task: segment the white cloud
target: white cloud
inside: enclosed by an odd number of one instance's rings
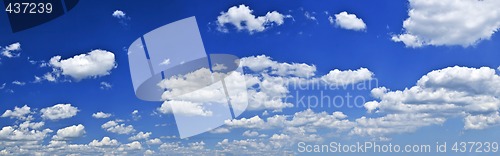
[[[170,59],[166,59],[163,61],[158,65],[169,65],[170,63]]]
[[[80,125],[75,125],[64,128],[58,130],[57,133],[52,139],[57,140],[67,140],[77,138],[82,136],[86,133],[84,129],[86,128],[83,125],[79,124]]]
[[[5,57],[10,58],[19,57],[20,55],[19,51],[21,50],[21,44],[18,42],[11,44],[6,47],[2,48],[2,50],[1,54]],[[18,52],[16,53],[13,52]]]
[[[260,56],[255,56],[245,57],[240,60],[242,65],[249,68],[250,69],[255,72],[273,74],[281,76],[290,76],[305,77],[303,78],[315,76],[316,68],[316,66],[303,63],[280,63],[276,61],[273,61],[271,57],[263,55],[258,55]]]
[[[101,82],[100,85],[100,89],[105,90],[111,89],[112,87],[112,85],[108,82]]]
[[[23,86],[27,83],[24,82],[16,81],[13,81],[12,84],[16,85]]]
[[[34,143],[38,143],[48,136],[48,133],[54,132],[50,129],[38,130],[36,130],[43,126],[43,122],[41,123],[33,123],[25,122],[17,126],[7,126],[3,127],[0,131],[0,140],[4,140],[2,144],[15,143],[21,141],[34,141]]]
[[[362,117],[356,120],[356,125],[350,134],[355,135],[371,137],[377,137],[384,136],[392,134],[396,134],[412,132],[416,131],[419,128],[426,126],[435,125],[444,123],[447,119],[440,117],[435,117],[430,114],[418,113],[410,113],[406,114],[390,114],[382,117],[376,118],[370,118]]]
[[[16,106],[15,106],[14,110],[7,110],[3,113],[1,117],[4,117],[15,118],[19,120],[31,120],[32,118],[33,117],[29,114],[33,114],[35,112],[31,112],[31,108],[29,106],[25,105],[24,106],[20,108]]]
[[[78,111],[79,111],[77,107],[74,107],[70,104],[57,104],[53,106],[41,109],[41,113],[42,113],[41,117],[45,119],[54,120],[56,120],[70,118],[76,115]]]
[[[150,150],[146,150],[144,153],[144,155],[147,155],[145,156],[149,155],[153,155],[156,153],[154,151]]]
[[[500,2],[495,0],[409,0],[409,6],[408,17],[403,23],[404,33],[402,34],[393,36],[392,40],[396,42],[402,42],[408,47],[419,47],[428,45],[441,46],[459,45],[466,47],[474,45],[483,40],[488,40],[500,27],[500,12],[492,11],[500,7]]]
[[[108,113],[101,112],[97,112],[97,113],[92,114],[92,117],[100,119],[108,118],[112,116],[112,114]]]
[[[126,16],[125,12],[124,12],[120,10],[115,10],[112,14],[112,16],[120,19],[122,18],[126,18]]]
[[[317,18],[312,14],[316,14],[313,12],[311,13],[307,11],[305,11],[304,15],[306,18],[307,19],[315,21],[317,21]]]
[[[205,109],[201,103],[197,103],[186,101],[165,101],[157,110],[161,113],[165,114],[169,113],[171,114],[173,110],[172,109],[172,105],[176,105],[176,111],[175,109],[176,114],[186,116],[212,116],[212,111],[206,110]]]
[[[132,142],[128,144],[124,144],[120,146],[121,147],[117,149],[119,150],[139,150],[143,149],[142,144],[140,142],[136,141],[135,141],[133,142]]]
[[[117,140],[113,139],[111,139],[108,137],[103,137],[101,141],[95,140],[94,140],[88,144],[91,146],[99,147],[104,146],[116,146],[120,144]]]
[[[162,144],[162,141],[158,138],[154,138],[156,139],[151,139],[145,142],[148,144],[151,145],[157,145]]]
[[[227,120],[226,119],[225,124],[232,127],[237,127],[254,128],[264,128],[265,121],[263,120],[258,116],[255,116],[251,118],[244,118],[232,120]]]
[[[163,153],[161,154],[170,155],[215,155],[215,153],[211,152],[207,149],[205,149],[205,143],[202,141],[199,142],[195,142],[191,143],[188,143],[187,147],[178,142],[174,142],[166,143],[161,144],[159,148],[158,149]]]
[[[55,73],[71,77],[78,81],[82,79],[99,77],[109,75],[112,69],[116,67],[115,59],[115,55],[111,52],[103,50],[98,49],[92,51],[87,54],[83,54],[77,55],[71,58],[64,59],[60,56],[55,56],[50,59],[50,65],[52,66]]]
[[[221,15],[217,19],[218,30],[225,32],[229,32],[225,25],[230,24],[236,27],[239,31],[244,30],[248,31],[251,34],[255,32],[261,32],[269,28],[274,25],[282,25],[285,18],[290,17],[282,14],[276,11],[269,12],[264,16],[256,16],[252,14],[254,12],[249,7],[242,4],[242,5],[230,7],[227,12],[221,12]]]
[[[264,120],[258,116],[255,116],[251,118],[245,118],[229,120],[226,120],[225,123],[228,127],[233,128],[239,128],[262,129],[266,129],[279,127],[283,128],[290,127],[297,127],[320,128],[328,128],[340,130],[344,131],[350,129],[355,125],[353,123],[347,120],[347,116],[340,112],[333,112],[331,115],[325,112],[315,113],[311,109],[307,109],[307,110],[296,112],[293,116],[277,115],[270,117]]]
[[[417,36],[410,34],[402,34],[393,36],[392,37],[391,39],[396,42],[403,42],[406,46],[407,47],[419,47],[423,46],[423,43],[420,41],[419,40]]]
[[[485,67],[477,68],[473,68],[454,66],[432,71],[423,76],[417,82],[416,86],[402,90],[390,91],[386,88],[377,88],[372,90],[373,97],[381,100],[377,101],[371,101],[365,104],[365,108],[370,112],[377,110],[376,113],[386,115],[378,118],[361,118],[356,120],[358,126],[350,133],[366,136],[384,136],[388,134],[410,132],[422,127],[441,124],[450,118],[463,117],[465,124],[464,129],[483,129],[500,124],[500,119],[498,116],[500,109],[500,100],[497,95],[500,95],[500,76],[495,73],[495,69]]]
[[[331,24],[335,24],[340,27],[346,29],[350,30],[361,31],[366,30],[366,25],[362,19],[357,17],[355,14],[350,14],[344,11],[344,12],[339,13],[334,15],[335,17],[335,22],[331,16],[330,15],[329,20]]]
[[[366,102],[364,105],[365,109],[369,112],[367,113],[371,113],[379,107],[379,103],[376,101],[368,101],[370,102]]]
[[[361,68],[356,70],[351,70],[341,71],[337,69],[330,71],[328,74],[321,77],[322,80],[329,84],[340,85],[354,84],[357,83],[370,80],[372,79],[374,75],[372,72],[365,68]]]
[[[147,140],[150,136],[152,133],[150,132],[145,132],[147,133],[141,132],[140,132],[135,135],[128,138],[128,139],[132,141],[139,140]]]
[[[25,121],[19,125],[19,128],[22,129],[39,129],[45,125],[45,122],[41,121],[43,122],[37,122]]]
[[[315,77],[316,67],[305,63],[283,63],[271,60],[269,56],[261,55],[241,58],[241,64],[244,69],[248,69],[251,71],[244,74],[236,72],[232,75],[239,78],[226,81],[227,84],[238,84],[240,79],[245,79],[247,88],[242,90],[242,88],[230,88],[236,92],[247,93],[246,97],[232,98],[233,99],[248,99],[248,110],[267,110],[280,111],[285,108],[292,107],[293,104],[285,101],[290,91],[290,87],[297,87],[300,85],[310,83],[317,83],[321,85],[326,85],[320,82],[322,77],[327,83],[335,83],[336,85],[353,84],[372,79],[373,75],[368,69],[362,68],[353,71],[351,70],[342,71],[338,70],[333,70],[329,75],[321,77]],[[226,103],[226,95],[222,92],[215,92],[209,89],[198,89],[205,87],[212,82],[212,77],[206,75],[211,75],[216,74],[213,77],[220,77],[216,75],[222,73],[212,73],[209,69],[203,68],[196,71],[181,76],[177,76],[163,80],[159,86],[166,90],[161,97],[171,101],[166,101],[156,110],[161,113],[172,113],[172,105],[177,105],[179,114],[190,116],[210,116],[212,112],[206,109],[204,104],[209,102],[213,103]],[[239,103],[232,103],[233,107],[239,110],[246,109]],[[188,96],[182,94],[194,91],[198,92],[192,96]],[[171,98],[174,97],[181,97],[178,95],[183,95],[182,98]]]
[[[100,127],[102,128],[109,132],[120,134],[129,134],[135,132],[135,130],[133,126],[131,125],[119,124],[119,121],[109,121],[105,123]]]
[[[489,127],[492,125],[499,125],[500,123],[500,117],[499,112],[494,112],[496,113],[489,114],[483,115],[485,114],[475,115],[468,115],[464,120],[465,124],[464,128],[467,129],[484,129]]]

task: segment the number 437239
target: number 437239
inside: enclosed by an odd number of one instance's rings
[[[4,10],[10,14],[13,13],[17,14],[20,13],[26,14],[25,13],[33,14],[50,13],[51,13],[53,8],[52,4],[50,3],[10,3],[6,6],[6,10]]]

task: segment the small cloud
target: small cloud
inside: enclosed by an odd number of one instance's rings
[[[131,18],[126,15],[126,13],[120,10],[115,10],[112,15],[114,17],[118,19],[120,24],[123,26],[128,26],[128,22],[129,22]]]
[[[316,21],[317,23],[317,18],[314,16],[315,12],[309,13],[311,12],[305,11],[304,16],[307,17],[305,18],[309,20]]]
[[[141,115],[139,115],[139,111],[137,110],[135,110],[131,113],[132,115],[133,120],[139,120],[141,117]]]
[[[27,83],[23,82],[22,82],[15,80],[17,81],[13,81],[12,84],[16,85],[23,86]]]
[[[106,82],[101,82],[100,85],[100,89],[105,90],[111,89],[112,87],[112,85],[110,83]]]
[[[108,118],[112,116],[112,114],[108,113],[101,112],[97,112],[97,113],[92,114],[92,117],[99,119],[101,119]]]
[[[361,31],[366,30],[366,25],[362,19],[357,17],[355,14],[350,14],[344,11],[344,12],[339,13],[334,15],[335,16],[335,20],[331,15],[329,18],[330,23],[338,26],[345,29],[357,31]]]
[[[124,12],[120,10],[115,10],[112,15],[114,17],[121,19],[122,18],[126,18],[126,16],[125,12]]]
[[[21,50],[21,44],[18,42],[12,44],[7,46],[7,47],[2,48],[2,52],[1,53],[4,57],[11,58],[19,57],[20,55],[19,51]],[[15,53],[16,52],[18,53]]]
[[[160,65],[169,65],[171,63],[170,60],[171,59],[166,59],[159,64]]]
[[[226,24],[234,25],[238,31],[245,30],[252,34],[256,32],[261,32],[275,25],[279,25],[278,26],[283,24],[285,18],[291,18],[291,15],[284,15],[276,11],[267,12],[267,14],[263,16],[257,16],[253,14],[253,10],[251,10],[249,6],[242,4],[242,5],[230,7],[227,12],[221,12],[221,15],[217,17],[217,21],[216,22],[218,26],[218,30],[222,32],[228,32],[230,31],[226,28]]]

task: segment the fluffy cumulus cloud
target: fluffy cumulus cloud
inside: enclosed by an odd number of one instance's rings
[[[276,115],[263,119],[259,116],[255,116],[251,118],[244,118],[226,121],[226,127],[233,129],[251,129],[243,132],[242,136],[252,139],[233,140],[225,139],[217,143],[216,147],[224,149],[219,152],[231,155],[232,154],[247,154],[254,155],[265,154],[280,155],[288,153],[286,152],[294,153],[289,150],[299,142],[320,143],[327,138],[318,134],[319,131],[325,131],[325,130],[337,135],[342,133],[346,133],[355,126],[355,122],[349,121],[346,115],[341,112],[328,113],[326,112],[315,112],[310,109],[297,112],[291,115]],[[280,132],[278,133],[268,133],[270,132]]]
[[[375,100],[366,102],[364,106],[368,113],[361,117],[349,117],[341,112],[322,112],[310,109],[301,110],[296,112],[279,111],[293,104],[284,102],[283,98],[290,94],[290,82],[315,83],[341,85],[355,84],[373,79],[374,74],[367,69],[361,68],[354,70],[333,70],[325,75],[315,75],[316,69],[314,65],[298,63],[285,63],[274,61],[269,56],[254,56],[241,59],[245,72],[237,75],[245,78],[250,101],[249,110],[265,112],[262,116],[258,115],[233,119],[224,121],[225,125],[202,135],[229,135],[237,137],[217,140],[214,144],[201,141],[173,141],[176,137],[163,137],[153,138],[152,132],[143,131],[137,132],[132,125],[125,124],[125,120],[112,120],[102,124],[101,128],[108,132],[125,135],[123,143],[109,137],[94,139],[89,143],[79,144],[71,144],[73,140],[85,135],[85,126],[78,124],[59,129],[54,135],[51,129],[44,129],[45,121],[35,122],[37,115],[45,119],[55,120],[75,116],[79,109],[68,104],[60,104],[40,110],[41,114],[28,106],[16,107],[3,113],[1,117],[16,119],[16,124],[1,127],[0,138],[1,153],[25,155],[52,155],[56,154],[67,155],[71,154],[92,155],[148,155],[152,154],[183,155],[213,155],[217,154],[236,155],[280,155],[292,153],[297,142],[320,143],[332,138],[361,137],[382,140],[390,139],[391,135],[403,133],[412,133],[423,127],[444,124],[449,118],[458,118],[463,120],[463,130],[478,130],[500,125],[500,77],[496,70],[488,67],[472,68],[455,66],[431,71],[420,78],[415,85],[403,90],[392,90],[382,87],[372,89],[371,94]],[[222,95],[201,92],[194,97],[186,97],[185,101],[200,104],[185,110],[184,114],[199,115],[208,115],[200,101],[208,99],[212,101],[228,100]],[[170,79],[173,84],[181,86],[188,84],[197,89],[202,80],[195,73],[174,79]],[[173,113],[166,102],[156,111],[162,113]],[[91,117],[98,118],[109,118],[111,114],[96,112]],[[200,70],[198,74],[205,75],[210,70]],[[165,94],[175,95],[177,91],[171,90]],[[52,137],[48,144],[44,144],[45,139]],[[191,79],[199,81],[190,84]],[[225,83],[231,84],[235,82],[229,80]],[[139,111],[131,113],[137,115]],[[260,64],[254,62],[259,60]]]
[[[359,125],[352,131],[352,134],[366,135],[371,136],[382,136],[389,134],[407,132],[412,132],[421,127],[433,125],[438,125],[444,123],[447,119],[455,117],[462,117],[464,121],[464,129],[483,129],[500,124],[499,112],[500,110],[500,76],[495,73],[495,69],[486,67],[476,68],[472,68],[455,66],[429,72],[418,80],[416,85],[408,89],[392,91],[384,87],[372,89],[372,95],[379,100],[365,103],[365,107],[369,112],[373,112],[384,116],[377,118],[368,118],[364,117],[356,120]]]
[[[16,126],[5,126],[7,127],[3,127],[0,131],[0,139],[3,140],[2,145],[23,144],[34,144],[39,143],[44,140],[43,139],[47,137],[49,133],[54,132],[50,129],[38,130],[37,129],[25,128],[16,128]]]
[[[132,133],[136,131],[132,125],[119,124],[120,121],[109,121],[105,123],[100,127],[102,128],[109,132],[115,133],[118,134],[128,134]]]
[[[329,84],[340,85],[344,85],[357,83],[370,80],[373,78],[374,74],[366,68],[359,68],[361,69],[353,70],[348,70],[342,71],[337,69],[331,70],[328,74],[321,77],[322,80]]]
[[[440,46],[447,45],[459,45],[465,47],[471,46],[476,44],[483,40],[488,40],[500,27],[500,12],[491,10],[497,10],[500,6],[500,2],[495,0],[409,0],[409,6],[408,17],[403,23],[404,33],[392,37],[392,41],[402,42],[408,47],[419,47],[429,45]]]
[[[92,115],[93,118],[101,119],[108,118],[112,116],[112,114],[108,113],[101,112],[97,112],[93,114]]]
[[[242,58],[240,59],[242,67],[246,72],[245,74],[238,72],[233,73],[233,76],[239,78],[225,80],[227,84],[238,84],[240,79],[244,79],[246,83],[246,88],[229,88],[229,90],[239,93],[248,93],[244,96],[232,97],[232,99],[248,99],[248,110],[263,110],[282,111],[282,109],[292,107],[292,103],[285,101],[292,87],[300,84],[315,83],[319,83],[322,85],[349,85],[371,80],[373,76],[372,72],[365,68],[361,68],[357,70],[350,70],[342,71],[337,69],[331,71],[328,75],[320,76],[315,76],[316,66],[303,63],[285,63],[274,61],[269,56],[261,55]],[[165,79],[159,85],[166,90],[162,96],[162,98],[167,100],[156,110],[160,113],[166,114],[175,112],[177,114],[188,116],[212,116],[214,113],[205,107],[208,100],[211,103],[220,103],[225,104],[227,99],[223,92],[215,92],[209,89],[195,89],[204,87],[212,82],[211,75],[215,77],[224,76],[220,73],[211,73],[210,70],[203,68],[187,74]],[[244,111],[243,101],[235,101],[232,104],[235,109]],[[168,97],[178,97],[184,93],[193,91],[196,90],[196,94],[192,96],[183,95],[182,98],[173,99]]]
[[[126,18],[126,13],[120,10],[115,10],[112,14],[113,17],[121,19],[122,18]]]
[[[350,14],[344,11],[344,12],[339,13],[334,15],[335,17],[334,19],[331,15],[329,18],[330,23],[338,26],[345,29],[357,31],[361,31],[366,30],[366,25],[362,19],[357,17],[355,14]]]
[[[86,133],[84,129],[86,128],[83,125],[79,124],[80,125],[75,125],[64,128],[58,130],[57,133],[52,139],[57,140],[67,140],[77,138],[82,136]]]
[[[40,111],[42,114],[42,118],[50,120],[56,120],[70,118],[76,115],[78,111],[79,111],[77,107],[75,107],[70,104],[57,104],[53,106],[41,109]]]
[[[216,22],[218,26],[218,30],[224,32],[228,32],[227,24],[233,25],[238,31],[244,30],[250,33],[261,32],[269,28],[274,25],[282,25],[285,21],[284,19],[291,16],[281,14],[276,11],[268,12],[263,16],[257,16],[253,14],[253,10],[251,10],[249,6],[242,4],[242,5],[230,7],[227,12],[221,12],[221,15],[217,17],[217,21]]]
[[[97,49],[90,52],[86,54],[82,54],[63,60],[61,56],[55,56],[50,59],[49,63],[52,68],[53,66],[53,73],[47,73],[48,76],[44,76],[48,81],[54,80],[61,75],[68,76],[78,81],[83,79],[90,78],[105,76],[110,74],[112,69],[116,68],[115,55],[111,52],[104,50]]]
[[[91,146],[99,147],[106,146],[116,146],[120,144],[116,139],[112,139],[108,137],[104,137],[100,140],[102,141],[96,140],[94,140],[88,144]]]
[[[1,48],[1,55],[5,57],[10,58],[19,57],[20,55],[19,51],[21,51],[21,44],[18,42],[11,44],[5,47]]]
[[[129,140],[135,141],[136,140],[145,140],[149,138],[152,133],[150,132],[145,132],[147,133],[141,132],[137,133],[136,135],[129,137]]]
[[[6,110],[0,117],[4,117],[13,118],[20,120],[28,120],[32,119],[32,116],[29,114],[33,114],[30,107],[26,105],[24,105],[24,106],[20,108],[16,106],[15,106],[14,110]]]

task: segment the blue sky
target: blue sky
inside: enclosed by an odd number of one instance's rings
[[[343,1],[221,1],[216,3],[205,1],[164,1],[144,2],[126,1],[81,1],[73,10],[54,20],[36,27],[16,33],[11,32],[6,13],[0,13],[0,45],[2,52],[14,53],[10,57],[3,53],[0,59],[0,113],[4,113],[0,119],[0,127],[10,127],[25,132],[20,123],[43,123],[42,127],[29,127],[44,136],[28,140],[1,135],[0,154],[23,154],[20,149],[27,149],[30,154],[37,152],[52,153],[48,149],[53,148],[69,154],[75,152],[86,155],[89,149],[98,148],[101,153],[140,155],[153,153],[157,155],[195,153],[205,153],[211,155],[215,153],[255,155],[272,151],[276,154],[291,153],[301,155],[309,155],[297,151],[297,141],[318,144],[334,141],[345,143],[374,140],[383,143],[416,144],[428,144],[435,145],[435,141],[499,141],[500,137],[496,133],[499,129],[500,92],[497,86],[500,82],[499,71],[500,46],[497,31],[500,27],[500,13],[488,12],[500,4],[491,0],[477,1],[466,0],[453,1],[453,5],[445,6],[434,1],[424,4],[420,0],[400,1],[373,1],[365,0]],[[206,52],[210,54],[223,53],[230,54],[250,60],[245,64],[248,74],[265,81],[265,74],[284,79],[297,78],[325,80],[327,85],[355,85],[377,81],[378,85],[367,89],[325,90],[324,93],[333,96],[350,94],[366,99],[360,108],[305,108],[295,106],[263,107],[248,110],[235,120],[221,127],[223,133],[209,132],[186,139],[179,139],[174,117],[171,113],[159,111],[163,103],[142,101],[135,96],[129,71],[127,49],[134,40],[153,29],[192,16],[196,17]],[[267,22],[261,25],[262,31],[251,30],[246,24],[239,31],[232,22],[241,22],[234,18],[227,18],[229,22],[221,24],[217,19],[231,8],[244,10],[243,6],[253,10],[250,15],[266,17],[266,13],[275,11],[282,17],[277,21],[269,18]],[[93,62],[95,70],[88,70],[80,78],[71,73],[71,69],[51,62],[51,57],[60,56],[59,62],[83,54],[89,57],[94,50],[102,52],[92,54],[99,58],[114,54],[111,62]],[[280,75],[272,72],[281,68],[283,63],[305,63],[309,67],[314,66],[314,77],[302,77],[298,74]],[[314,120],[299,125],[292,119],[297,113],[311,113],[319,118],[332,118],[336,121],[327,126],[317,126]],[[344,11],[357,17],[353,21],[362,20],[365,26],[358,29],[346,26],[335,16]],[[75,114],[58,118],[43,116],[53,105],[77,110]],[[56,140],[53,136],[64,137],[64,130],[58,135],[58,130],[69,127],[78,129],[79,124],[83,125],[85,133],[67,135],[65,139]],[[34,119],[20,118],[5,112],[25,106],[31,107],[29,113],[20,116],[30,116]],[[115,138],[118,143],[104,147],[88,144],[94,140],[102,141],[103,137]],[[237,123],[256,116],[265,122],[257,128]],[[268,118],[282,116],[289,120],[285,126],[271,126]],[[287,94],[300,94],[316,96],[322,91],[314,90],[296,90],[290,87]],[[102,124],[116,122],[123,132],[110,130]],[[255,66],[266,61],[275,61],[264,70],[255,70]],[[112,115],[107,118],[96,118],[91,115],[101,111]],[[141,132],[151,134],[142,139],[128,139]],[[374,124],[363,125],[360,121],[367,118],[373,119]],[[81,150],[63,151],[68,145],[74,145]],[[373,112],[368,112],[370,100],[374,102]],[[123,16],[112,16],[116,10],[123,12]],[[377,98],[372,89],[378,88],[381,92]],[[53,81],[44,77],[45,73],[54,76]],[[21,48],[8,49],[17,42]],[[335,116],[335,112],[341,112],[348,117]],[[242,135],[246,130],[258,135]],[[408,9],[414,9],[414,17],[408,14]],[[418,40],[406,40],[405,34]],[[155,139],[160,139],[162,143],[150,143]],[[351,153],[351,155],[371,155],[364,153]],[[476,155],[476,153],[459,153],[465,155]],[[29,148],[27,144],[33,144],[37,147]],[[412,24],[403,25],[405,20]],[[47,128],[53,132],[44,133]],[[103,83],[112,85],[106,88]],[[332,73],[336,68],[340,72]],[[341,83],[342,79],[350,83]],[[17,86],[14,81],[22,83]]]

